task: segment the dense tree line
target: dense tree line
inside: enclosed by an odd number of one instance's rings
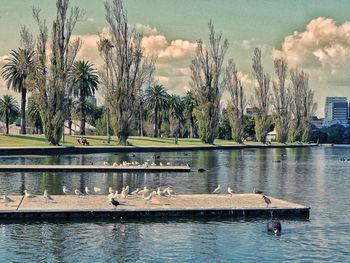
[[[36,37],[25,26],[21,30],[20,48],[11,52],[2,72],[8,88],[21,93],[21,108],[11,96],[4,96],[0,102],[0,114],[8,123],[20,114],[21,118],[21,133],[26,134],[26,118],[34,126],[37,133],[44,133],[50,143],[57,146],[60,142],[66,122],[71,131],[73,120],[80,120],[80,135],[85,135],[86,122],[96,126],[96,135],[106,135],[109,143],[111,135],[117,135],[120,145],[125,145],[130,135],[162,137],[182,137],[199,138],[205,143],[213,144],[216,138],[231,139],[241,144],[246,137],[254,137],[265,144],[267,135],[271,128],[276,128],[278,142],[308,141],[310,136],[310,120],[317,106],[313,101],[313,92],[308,84],[309,75],[302,70],[295,68],[289,70],[286,61],[279,59],[274,60],[275,77],[271,77],[264,69],[261,49],[255,48],[252,60],[252,73],[256,81],[253,97],[247,99],[244,85],[234,60],[225,58],[230,44],[221,33],[217,33],[212,22],[208,24],[208,43],[198,40],[196,53],[190,66],[190,79],[191,89],[183,96],[168,93],[166,87],[154,81],[156,57],[147,56],[141,46],[142,35],[129,26],[126,11],[121,0],[113,0],[105,2],[106,20],[108,31],[99,34],[98,50],[104,62],[103,68],[98,71],[91,62],[75,60],[82,43],[79,38],[72,38],[75,26],[83,15],[83,11],[77,7],[69,8],[70,0],[56,0],[57,13],[51,27],[51,37],[49,38],[49,27],[40,15],[40,9],[33,9],[33,16],[39,29]],[[102,89],[104,105],[98,108],[89,102],[89,97],[94,95],[97,89]],[[222,95],[226,90],[229,94],[226,107],[222,108]],[[247,106],[253,109],[253,116],[244,116]],[[27,103],[27,92],[31,95]]]

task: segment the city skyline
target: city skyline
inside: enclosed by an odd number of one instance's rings
[[[217,31],[222,33],[230,41],[230,47],[226,57],[234,59],[243,78],[243,83],[248,95],[252,94],[254,83],[251,66],[254,47],[260,47],[263,52],[263,63],[272,78],[276,78],[273,68],[273,58],[283,56],[291,66],[299,66],[310,74],[310,86],[315,92],[315,100],[318,104],[317,115],[323,116],[326,96],[349,96],[350,79],[347,73],[350,55],[350,22],[346,10],[349,10],[350,3],[345,1],[307,1],[292,1],[281,3],[277,1],[197,1],[166,1],[162,0],[146,1],[128,0],[124,2],[128,11],[129,21],[136,29],[144,33],[143,46],[146,52],[158,56],[156,79],[173,93],[182,94],[189,89],[190,72],[189,68],[190,62],[194,55],[197,39],[207,39],[207,22],[212,19]],[[50,1],[33,0],[24,2],[4,0],[0,13],[2,44],[0,48],[0,63],[3,63],[10,50],[18,47],[20,27],[25,24],[32,32],[37,30],[31,14],[31,6],[38,6],[42,7],[42,15],[51,23],[50,16],[54,15],[56,5]],[[83,8],[86,13],[84,18],[78,25],[74,33],[83,39],[84,44],[79,54],[79,59],[88,59],[98,67],[103,63],[99,56],[96,45],[98,32],[103,30],[106,25],[103,2],[87,0],[74,0],[71,4]],[[0,94],[15,94],[6,88],[3,80],[0,80]]]

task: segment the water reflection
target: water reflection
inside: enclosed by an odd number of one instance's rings
[[[227,186],[232,186],[236,192],[251,192],[254,186],[270,195],[311,206],[311,217],[309,222],[283,221],[284,233],[278,240],[265,234],[265,222],[212,221],[206,222],[153,221],[97,222],[49,222],[37,224],[22,223],[1,225],[0,242],[0,262],[48,262],[63,262],[68,261],[91,262],[92,258],[95,262],[132,262],[143,261],[172,262],[207,261],[226,262],[235,259],[240,262],[244,259],[251,262],[272,257],[276,262],[287,261],[348,261],[347,251],[350,244],[350,228],[348,221],[350,214],[349,190],[350,186],[350,161],[341,161],[341,158],[350,156],[350,148],[328,148],[318,147],[298,149],[270,149],[222,151],[179,152],[159,153],[160,159],[154,159],[154,153],[102,154],[95,155],[0,157],[0,163],[43,164],[98,164],[128,161],[144,162],[145,160],[178,163],[190,163],[193,168],[192,173],[0,173],[0,192],[8,191],[14,194],[22,194],[23,190],[27,189],[36,194],[42,194],[45,188],[52,194],[62,194],[62,186],[66,185],[71,189],[98,186],[106,195],[109,185],[119,191],[128,184],[132,190],[146,185],[151,188],[171,185],[177,193],[209,193],[220,183],[222,187],[222,193],[226,192]],[[201,167],[208,169],[203,174],[196,171]],[[289,251],[289,253],[276,253],[276,251]]]

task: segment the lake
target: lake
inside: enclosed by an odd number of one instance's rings
[[[11,194],[21,194],[25,188],[36,194],[42,194],[45,188],[52,194],[62,194],[63,184],[71,189],[97,186],[101,188],[103,193],[107,193],[109,185],[120,191],[123,186],[129,185],[131,190],[146,185],[150,188],[170,186],[179,194],[191,194],[210,193],[219,183],[223,193],[229,185],[238,193],[250,193],[254,187],[271,196],[306,205],[311,207],[310,220],[282,220],[282,236],[274,236],[266,233],[266,219],[244,220],[225,218],[216,218],[204,220],[177,219],[173,220],[149,220],[61,221],[0,223],[0,262],[233,262],[280,262],[284,261],[303,262],[350,262],[350,147],[314,147],[308,148],[273,149],[254,149],[213,151],[169,152],[159,153],[161,162],[177,164],[190,163],[195,171],[188,173],[0,173],[0,193],[7,191]],[[154,153],[125,153],[116,155],[110,154],[10,157],[0,157],[0,164],[98,164],[128,161],[142,162],[154,159]],[[202,167],[208,170],[199,174],[196,169]]]

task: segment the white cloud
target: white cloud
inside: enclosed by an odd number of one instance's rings
[[[196,43],[191,42],[183,40],[176,40],[169,42],[164,35],[154,35],[152,36],[144,37],[142,41],[142,46],[147,54],[151,55],[155,55],[159,58],[181,58],[189,56],[194,54],[196,49]]]
[[[292,35],[285,37],[281,50],[273,50],[273,57],[284,57],[291,66],[301,66],[306,65],[307,67],[328,66],[333,66],[341,62],[347,61],[350,57],[350,22],[346,22],[338,27],[335,21],[328,18],[320,17],[310,21],[306,28],[306,30],[302,32],[296,32]]]
[[[158,31],[156,27],[152,27],[148,25],[138,24],[136,24],[131,26],[141,33],[146,36],[154,35],[158,33]]]
[[[249,50],[251,47],[251,41],[249,40],[243,40],[241,43],[241,47],[246,50]]]

